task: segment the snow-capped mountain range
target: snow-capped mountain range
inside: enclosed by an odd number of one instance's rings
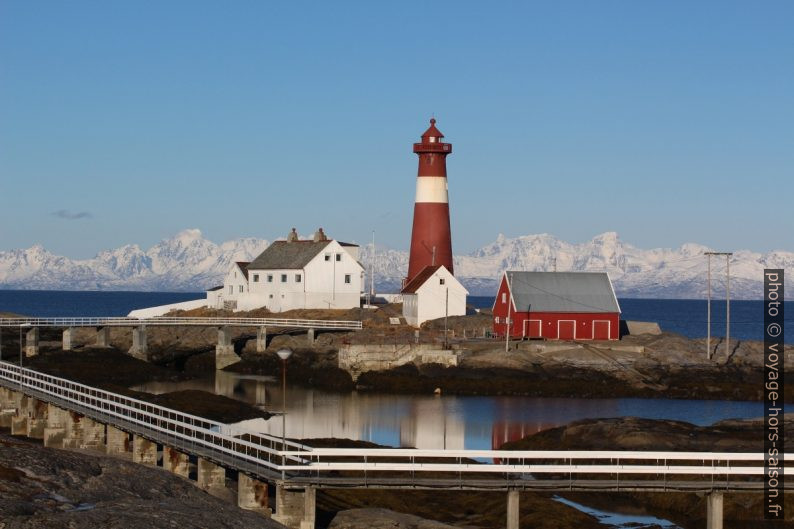
[[[198,291],[220,284],[232,261],[249,261],[268,246],[268,241],[254,238],[235,239],[218,245],[204,238],[199,229],[188,229],[144,251],[135,244],[101,252],[93,259],[75,260],[52,254],[39,245],[27,249],[0,251],[0,288],[11,289]],[[618,295],[627,297],[674,298],[701,298],[706,296],[706,258],[703,253],[711,249],[690,242],[674,249],[641,249],[621,241],[615,232],[607,232],[581,244],[571,244],[547,234],[529,235],[513,238],[499,235],[495,241],[470,254],[455,256],[455,274],[474,295],[493,295],[499,276],[504,270],[561,271],[607,271],[613,281]],[[794,252],[776,251],[764,254],[741,250],[735,252],[731,262],[731,298],[756,299],[762,297],[763,268],[781,268],[794,272]],[[378,247],[375,252],[374,267],[377,292],[397,291],[407,269],[408,252]],[[716,296],[724,293],[724,259],[713,258],[713,291]],[[361,261],[369,271],[371,248],[365,244],[361,249]]]

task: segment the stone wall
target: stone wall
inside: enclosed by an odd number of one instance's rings
[[[401,345],[395,344],[373,345],[357,345],[349,344],[341,346],[338,352],[338,364],[340,368],[348,371],[355,381],[363,372],[387,370],[410,363],[418,365],[433,363],[448,366],[458,366],[460,351],[440,349],[438,345],[432,344],[419,344]]]

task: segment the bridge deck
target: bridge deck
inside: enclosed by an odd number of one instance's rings
[[[128,327],[151,326],[197,326],[220,327],[271,327],[344,330],[354,330],[361,329],[363,324],[359,321],[343,320],[326,320],[275,318],[221,318],[199,317],[163,317],[141,318],[115,317],[104,318],[98,317],[66,317],[62,318],[0,318],[0,327],[24,328],[29,327],[57,327],[61,328],[76,327]]]

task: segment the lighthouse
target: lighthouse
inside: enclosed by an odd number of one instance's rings
[[[422,134],[420,143],[415,143],[412,150],[419,156],[417,182],[408,273],[406,280],[406,284],[416,277],[425,267],[442,265],[453,274],[453,265],[446,166],[446,156],[452,152],[452,145],[441,141],[444,136],[435,126],[436,120],[430,118],[430,127]]]

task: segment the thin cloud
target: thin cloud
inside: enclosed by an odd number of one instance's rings
[[[74,220],[91,218],[94,216],[89,212],[71,212],[67,210],[62,209],[52,213],[53,216],[63,219],[68,220]]]

